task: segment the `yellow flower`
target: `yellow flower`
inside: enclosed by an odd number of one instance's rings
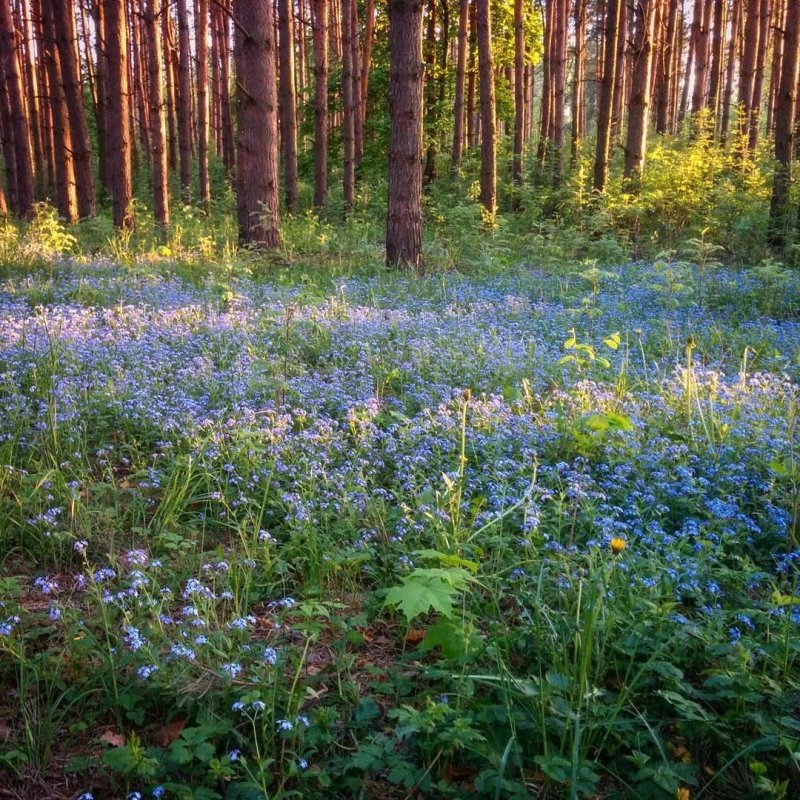
[[[610,547],[612,551],[615,555],[622,553],[625,549],[627,545],[626,540],[622,538],[618,537],[613,537],[610,542]]]

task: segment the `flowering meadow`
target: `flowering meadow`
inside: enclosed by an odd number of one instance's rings
[[[482,277],[443,272],[421,279],[389,274],[252,278],[150,265],[62,259],[42,269],[8,271],[0,281],[0,682],[1,796],[80,798],[552,798],[800,798],[800,450],[800,277],[775,265],[748,271],[706,270],[704,260],[542,270],[529,264]]]

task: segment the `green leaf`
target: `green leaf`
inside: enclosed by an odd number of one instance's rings
[[[604,344],[616,352],[621,342],[621,337],[619,332],[616,332],[603,339]]]

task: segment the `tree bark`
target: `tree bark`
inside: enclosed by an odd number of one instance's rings
[[[742,55],[741,68],[739,83],[739,133],[742,140],[748,135],[749,125],[751,115],[759,41],[761,0],[747,0],[747,17],[744,32],[744,47]],[[746,148],[747,143],[743,142]]]
[[[162,50],[156,17],[160,0],[145,0],[146,4],[144,13],[145,35],[148,51],[149,87],[153,181],[154,214],[156,224],[161,232],[162,240],[166,238],[169,222],[169,182],[166,115],[163,80],[162,76],[163,64]]]
[[[604,192],[607,180],[611,137],[611,122],[614,88],[616,82],[617,54],[617,38],[619,30],[620,3],[624,0],[607,0],[605,17],[604,38],[604,58],[602,78],[599,88],[596,150],[593,185],[596,192]]]
[[[328,160],[328,0],[312,0],[312,15],[315,87],[314,170],[315,174],[314,195],[314,207],[320,209],[326,204],[328,188],[327,170]]]
[[[575,39],[572,108],[571,156],[573,163],[577,162],[581,143],[585,135],[586,125],[585,97],[586,69],[586,26],[587,4],[586,0],[575,0],[574,11],[574,19]]]
[[[128,69],[129,51],[125,4],[124,0],[104,0],[105,16],[105,33],[108,73],[108,150],[111,191],[113,202],[113,218],[115,227],[121,229],[133,227],[134,222],[132,206],[132,178],[129,73]]]
[[[454,172],[460,170],[464,143],[465,115],[465,92],[468,40],[469,0],[459,0],[459,22],[457,42],[456,76],[454,106],[454,124],[453,143],[451,157],[451,166]]]
[[[284,170],[286,206],[289,213],[296,213],[299,205],[299,195],[297,157],[297,117],[295,83],[295,51],[292,13],[293,9],[292,0],[278,0],[280,95],[280,124],[281,142]]]
[[[795,131],[795,110],[798,100],[798,82],[800,75],[800,3],[789,1],[787,8],[783,32],[783,55],[776,109],[775,148],[776,165],[770,211],[769,242],[774,251],[781,252],[787,244],[789,223],[788,216]]]
[[[240,241],[245,244],[259,245],[268,248],[278,247],[280,242],[277,101],[274,29],[272,0],[234,0],[234,12],[236,20],[237,102],[239,129],[237,148],[237,207]]]
[[[92,161],[92,152],[76,47],[77,40],[73,12],[69,0],[50,0],[51,4],[64,93],[68,113],[77,197],[77,210],[80,217],[90,217],[95,215],[96,207]]]
[[[190,62],[191,58],[189,22],[188,17],[187,0],[177,0],[178,30],[178,85],[177,89],[179,156],[180,154],[180,185],[184,201],[188,202],[191,198],[192,176],[192,88]]]
[[[743,13],[742,0],[733,0],[731,15],[730,40],[728,46],[728,51],[725,78],[725,87],[722,99],[722,117],[720,127],[720,139],[723,144],[727,143],[730,127],[730,118],[737,59],[739,33]]]
[[[422,16],[422,0],[389,0],[389,101],[390,123],[388,165],[388,195],[386,253],[387,265],[391,267],[410,267],[418,272],[422,272],[422,152],[423,130],[422,119],[423,103]]]
[[[514,129],[512,177],[514,185],[518,191],[523,183],[524,118],[525,112],[524,78],[525,62],[525,54],[524,8],[523,0],[514,0]],[[515,207],[519,208],[519,198],[515,194]]]
[[[354,203],[355,157],[355,131],[353,85],[352,18],[351,4],[356,0],[342,0],[342,65],[343,126],[342,135],[344,154],[343,184],[344,208],[346,212],[352,210]]]
[[[496,113],[492,43],[490,5],[489,0],[477,0],[477,22],[478,56],[480,80],[481,122],[481,150],[480,201],[489,216],[493,218],[496,212]]]
[[[655,13],[656,0],[638,0],[636,7],[636,30],[633,48],[634,58],[627,139],[624,168],[624,178],[638,191],[641,183],[646,151],[650,99]]]
[[[721,92],[724,69],[725,49],[724,45],[727,26],[727,0],[714,0],[713,32],[712,45],[712,58],[708,98],[708,105],[717,121],[719,120],[721,101]]]
[[[30,133],[26,113],[23,84],[17,50],[18,42],[11,9],[11,0],[0,0],[0,57],[3,63],[3,72],[8,93],[10,133],[13,139],[15,166],[14,170],[16,183],[14,197],[16,205],[15,213],[25,216],[30,215],[33,209],[34,198],[33,169],[29,141]]]
[[[671,99],[674,91],[673,84],[677,79],[673,66],[675,61],[674,54],[677,43],[678,10],[680,0],[668,0],[669,4],[667,22],[667,28],[665,36],[665,46],[659,55],[662,61],[662,77],[657,98],[656,121],[656,131],[661,134],[668,134],[671,129],[670,111]]]
[[[198,176],[199,200],[205,205],[209,204],[211,195],[209,169],[209,126],[210,112],[208,78],[208,27],[209,15],[208,0],[195,0],[196,63],[197,109],[197,143],[199,167]]]
[[[760,17],[759,43],[756,62],[756,70],[754,78],[753,93],[750,110],[748,137],[748,146],[751,151],[755,149],[759,136],[763,88],[770,34],[771,14],[771,0],[761,0]]]

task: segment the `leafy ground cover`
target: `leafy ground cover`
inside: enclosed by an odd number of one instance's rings
[[[0,287],[0,536],[2,542],[0,760],[10,796],[221,798],[425,797],[782,798],[800,793],[800,594],[798,412],[800,279],[778,265],[727,273],[700,239],[693,260],[541,270],[525,265],[483,277],[444,272],[419,280],[388,274],[254,278],[158,265],[54,260],[43,269],[7,271]]]

